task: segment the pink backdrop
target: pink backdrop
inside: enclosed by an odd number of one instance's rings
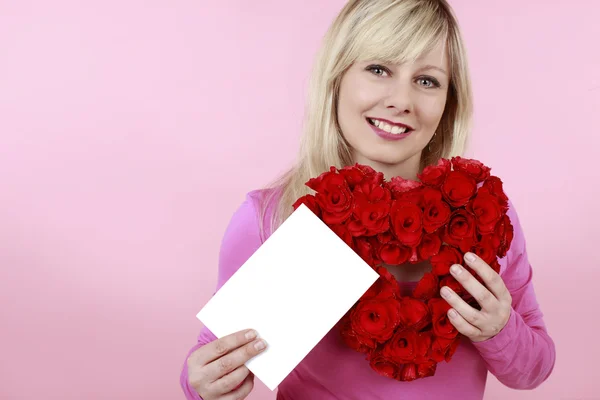
[[[219,241],[230,216],[246,194],[288,166],[297,146],[306,79],[318,41],[344,0],[262,1],[231,0],[227,1],[17,1],[0,1],[0,296],[0,399],[180,399],[179,373],[186,351],[194,342],[201,323],[194,317],[214,289]],[[595,368],[600,349],[594,330],[600,295],[594,279],[600,277],[595,225],[599,225],[597,152],[600,145],[600,60],[598,50],[600,2],[594,1],[453,0],[469,47],[476,98],[476,134],[470,154],[485,161],[505,182],[526,231],[537,293],[557,347],[558,359],[553,376],[536,391],[520,392],[505,388],[491,376],[485,399],[598,399],[600,385]],[[250,399],[274,399],[273,394],[260,384]]]

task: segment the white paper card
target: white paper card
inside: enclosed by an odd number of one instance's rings
[[[207,303],[197,315],[198,319],[219,338],[247,328],[254,328],[269,345],[264,352],[247,362],[246,366],[270,389],[274,390],[332,328],[380,276],[311,211],[304,205],[300,205],[293,213],[236,272]]]

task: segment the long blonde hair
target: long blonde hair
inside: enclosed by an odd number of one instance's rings
[[[353,164],[350,149],[343,138],[337,120],[337,103],[340,84],[343,75],[354,62],[365,60],[378,60],[388,63],[401,63],[415,60],[441,41],[445,41],[450,63],[450,85],[445,109],[433,139],[423,151],[421,157],[421,170],[426,166],[435,163],[441,158],[463,155],[471,127],[473,109],[471,87],[466,53],[456,17],[446,0],[350,0],[341,11],[327,32],[316,58],[309,85],[301,146],[294,166],[266,187],[277,189],[269,191],[259,210],[260,233],[265,238],[264,215],[269,204],[276,199],[269,223],[271,233],[293,212],[292,204],[299,198],[313,191],[304,185],[310,178],[315,177],[328,170],[331,165],[340,168]]]

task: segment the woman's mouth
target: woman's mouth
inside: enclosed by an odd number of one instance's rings
[[[396,140],[404,138],[408,136],[413,129],[403,124],[391,124],[386,121],[380,120],[373,118],[367,118],[367,121],[376,134],[384,139],[389,140]]]

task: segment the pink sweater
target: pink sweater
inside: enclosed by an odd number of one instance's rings
[[[478,400],[483,398],[488,370],[506,386],[516,389],[533,389],[546,380],[553,369],[555,361],[555,346],[546,329],[543,319],[543,315],[537,302],[532,281],[532,269],[528,260],[524,235],[512,203],[508,214],[515,228],[513,241],[507,256],[500,260],[502,277],[513,298],[511,316],[505,328],[493,338],[475,344],[465,338],[449,363],[443,362],[438,364],[435,376],[408,382],[399,382],[379,375],[371,369],[363,355],[342,344],[335,329],[329,332],[278,387],[277,400],[325,400],[342,399],[346,400],[397,399],[447,399]],[[234,214],[224,235],[220,249],[217,291],[260,246],[265,241],[260,237],[257,210],[265,190],[258,190],[248,193],[245,200]],[[187,399],[202,399],[188,383],[187,363],[184,362],[180,382]],[[196,343],[186,357],[198,348],[216,338],[208,329],[202,328]],[[410,290],[416,283],[404,282],[400,284],[403,290]]]

